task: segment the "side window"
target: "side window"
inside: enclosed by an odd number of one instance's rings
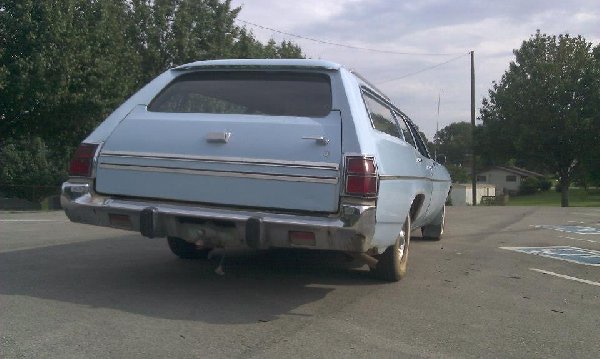
[[[407,124],[408,124],[415,139],[417,146],[417,148],[421,154],[422,155],[427,158],[430,158],[429,152],[420,135],[414,126],[411,122],[407,120]]]
[[[363,91],[363,98],[365,103],[374,128],[377,130],[398,138],[402,138],[395,120],[389,108],[381,102]]]
[[[404,117],[400,114],[394,111],[394,114],[398,120],[398,123],[403,135],[405,141],[411,145],[416,148],[416,145],[409,129],[404,121]]]
[[[516,176],[514,175],[507,175],[506,178],[506,182],[516,182]]]

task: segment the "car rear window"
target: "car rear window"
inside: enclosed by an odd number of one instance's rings
[[[271,71],[208,71],[185,74],[178,77],[167,86],[148,106],[148,111],[159,112],[194,113],[237,114],[254,114],[282,116],[324,117],[331,111],[332,101],[330,78],[326,74]]]

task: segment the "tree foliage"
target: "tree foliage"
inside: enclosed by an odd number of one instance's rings
[[[436,133],[434,137],[434,142],[437,147],[437,151],[439,155],[445,155],[447,163],[459,166],[464,166],[466,163],[472,147],[472,127],[470,123],[464,122],[455,122],[443,128]]]
[[[539,171],[554,173],[559,177],[562,190],[561,204],[568,207],[568,189],[576,169],[599,155],[597,150],[600,139],[598,105],[600,101],[598,68],[599,64],[598,47],[593,48],[582,36],[573,37],[569,35],[551,36],[538,32],[514,51],[515,59],[498,83],[494,83],[489,93],[489,98],[484,100],[481,112],[482,125],[478,145],[478,152],[489,161],[499,164],[513,158],[518,159],[517,163]]]
[[[231,1],[207,0],[1,0],[0,5],[0,147],[4,148],[7,144],[31,142],[39,138],[50,153],[48,165],[59,168],[65,173],[68,154],[85,136],[115,108],[145,83],[170,67],[193,61],[221,58],[303,58],[302,49],[287,40],[277,44],[274,39],[263,45],[248,29],[235,25],[235,19],[241,8],[231,8]],[[23,181],[23,178],[12,176],[14,181]]]
[[[12,185],[0,186],[4,195],[7,195],[27,199],[31,201],[38,201],[49,194],[56,192],[54,188],[48,186],[45,184],[54,184],[62,178],[62,169],[52,166],[53,159],[52,155],[43,141],[38,137],[35,138],[15,141],[6,141],[0,148],[0,183],[12,183]]]

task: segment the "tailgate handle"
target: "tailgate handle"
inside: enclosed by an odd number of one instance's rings
[[[313,140],[322,145],[327,145],[330,141],[329,139],[322,136],[316,137],[318,136],[304,136],[306,137],[302,137],[302,139],[309,140]]]
[[[231,136],[231,132],[227,132],[225,131],[223,132],[211,132],[207,134],[206,138],[207,142],[224,143],[228,143],[229,139]]]

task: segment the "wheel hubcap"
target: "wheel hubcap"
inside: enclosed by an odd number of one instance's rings
[[[401,242],[397,247],[397,256],[398,260],[402,260],[402,259],[404,255],[407,244],[405,231],[403,229],[400,234],[401,238]]]

